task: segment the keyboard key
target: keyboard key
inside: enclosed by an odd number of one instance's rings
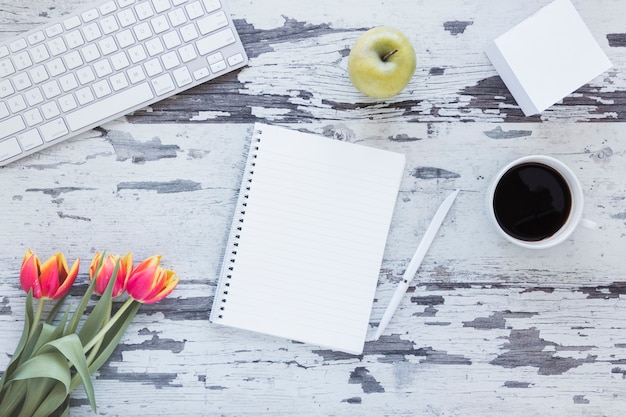
[[[168,0],[153,0],[152,3],[154,7],[156,13],[161,13],[171,8],[171,6]]]
[[[73,95],[71,94],[67,94],[59,99],[59,103],[62,111],[64,112],[68,112],[71,110],[75,109],[78,105]]]
[[[45,44],[41,44],[36,46],[30,50],[30,54],[32,58],[35,63],[40,63],[50,58],[50,56],[46,47]]]
[[[94,84],[94,86],[93,86],[95,94],[97,98],[101,98],[106,96],[112,93],[112,91],[107,81],[105,80],[101,80]]]
[[[173,31],[169,32],[163,36],[163,40],[167,49],[170,50],[182,44],[182,42],[179,36],[177,31]]]
[[[110,1],[103,4],[99,7],[99,10],[102,16],[112,13],[117,10],[117,6],[115,2],[114,1]]]
[[[66,42],[69,49],[73,49],[84,44],[85,43],[82,35],[80,31],[79,30],[75,30],[75,31],[70,32],[64,36]]]
[[[108,37],[103,39],[98,43],[98,44],[103,55],[105,56],[115,52],[118,51],[117,45],[113,37]]]
[[[146,22],[144,22],[134,27],[134,32],[136,36],[138,41],[142,41],[148,39],[152,37],[152,32],[150,28],[150,25]]]
[[[125,28],[130,26],[136,23],[137,19],[136,21],[135,15],[131,9],[128,9],[121,11],[117,16],[119,20],[121,27]]]
[[[111,63],[115,71],[119,71],[129,66],[130,64],[128,58],[124,52],[120,52],[110,57]]]
[[[45,36],[43,32],[42,31],[38,31],[31,34],[27,36],[28,42],[32,45],[34,45],[45,40]]]
[[[19,38],[17,39],[16,39],[10,43],[9,42],[9,47],[12,52],[17,52],[26,48],[28,45],[25,39],[23,38]]]
[[[127,29],[123,31],[116,34],[116,38],[118,41],[120,48],[126,48],[135,43],[134,37],[130,29]]]
[[[56,102],[52,101],[51,102],[45,103],[41,108],[43,115],[45,119],[49,120],[60,115],[60,110],[57,105]]]
[[[187,67],[180,67],[173,72],[174,77],[179,88],[189,84],[193,82],[193,79]]]
[[[195,1],[185,6],[188,15],[190,20],[194,20],[203,15],[204,11],[200,2],[201,1]]]
[[[203,38],[196,42],[196,45],[200,54],[201,55],[205,55],[216,50],[224,47],[235,42],[235,37],[231,29],[229,28]]]
[[[60,34],[63,32],[63,27],[58,23],[49,26],[45,29],[46,35],[50,38],[51,38]]]
[[[47,43],[49,50],[52,55],[53,56],[57,56],[67,51],[67,47],[66,47],[65,43],[61,37],[59,37],[51,40]]]
[[[0,77],[4,77],[8,75],[13,74],[15,71],[13,64],[10,59],[5,59],[1,61],[0,62]]]
[[[99,100],[74,112],[67,114],[66,118],[69,127],[72,131],[76,131],[88,126],[96,124],[111,116],[111,109],[116,109],[116,113],[121,114],[154,98],[154,95],[148,83],[144,82],[128,89],[120,92],[116,95],[109,96],[101,100]]]
[[[168,17],[172,26],[175,27],[179,26],[187,22],[187,19],[185,13],[182,9],[176,9],[168,13]]]
[[[27,73],[21,72],[23,73],[19,73],[15,76],[14,76],[12,80],[14,84],[17,91],[21,91],[31,86],[32,85]]]
[[[173,51],[166,54],[161,57],[163,64],[166,70],[169,70],[176,67],[180,65],[180,62],[177,55],[175,51]]]
[[[234,66],[239,64],[243,62],[244,60],[244,58],[242,54],[240,53],[238,53],[228,58],[228,63],[230,66]]]
[[[43,92],[47,99],[50,99],[57,96],[61,94],[61,90],[56,80],[52,80],[52,81],[46,83],[42,86]]]
[[[193,46],[191,45],[185,45],[178,50],[179,53],[183,62],[186,63],[191,61],[197,58],[197,55]]]
[[[18,115],[5,120],[0,122],[0,139],[8,137],[26,128],[24,122],[21,117]]]
[[[97,23],[92,23],[88,25],[87,25],[82,29],[84,36],[85,41],[87,42],[91,42],[101,37],[103,35],[102,34],[99,27]]]
[[[135,84],[141,81],[145,80],[146,76],[141,66],[137,66],[128,70],[127,72],[129,79],[132,84]]]
[[[63,91],[66,92],[76,89],[79,85],[77,80],[73,73],[69,73],[59,78],[59,82]]]
[[[220,1],[218,0],[203,0],[203,3],[208,13],[210,13],[222,7]]]
[[[39,133],[36,129],[32,129],[21,134],[17,136],[17,138],[22,147],[26,151],[35,148],[42,145],[43,141]]]
[[[48,75],[48,71],[46,71],[46,67],[42,66],[44,65],[39,65],[27,72],[31,75],[30,76],[31,80],[36,84],[42,83],[50,78]]]
[[[63,119],[59,118],[51,121],[40,126],[40,131],[43,139],[47,142],[57,139],[69,133],[67,128]]]
[[[3,161],[13,157],[19,155],[22,151],[16,138],[12,138],[5,141],[0,142],[0,161]]]
[[[170,29],[170,27],[166,17],[162,15],[156,18],[151,20],[151,25],[153,30],[155,34],[159,34],[164,32]]]
[[[123,73],[118,73],[111,77],[110,80],[111,83],[114,91],[119,91],[127,87],[128,87],[129,84],[126,78]]]
[[[144,64],[145,70],[146,68],[146,73],[149,77],[153,77],[163,72],[163,68],[159,60],[157,59],[153,59],[149,61],[148,61]]]
[[[106,35],[113,33],[119,29],[116,18],[113,16],[108,16],[103,19],[100,20],[100,24],[103,32]]]
[[[171,76],[167,73],[153,79],[152,80],[152,84],[154,88],[157,95],[162,95],[174,90],[175,86]]]
[[[81,24],[81,19],[76,15],[70,17],[63,22],[63,26],[64,26],[66,30],[70,30],[80,26]]]
[[[92,102],[95,98],[90,88],[88,87],[84,87],[76,91],[76,97],[80,105],[84,105]]]
[[[196,80],[200,80],[209,76],[210,74],[210,72],[208,68],[207,67],[203,67],[199,69],[195,71],[194,71],[193,75]]]
[[[223,11],[219,12],[201,19],[197,22],[199,30],[202,35],[205,35],[216,30],[228,25],[228,20],[225,15]]]
[[[4,98],[7,97],[15,92],[11,83],[8,79],[5,79],[0,81],[0,98]]]
[[[138,19],[140,20],[144,20],[149,18],[153,16],[155,14],[154,13],[151,6],[149,2],[146,1],[135,6],[135,10],[137,14]]]
[[[182,38],[184,42],[189,42],[199,37],[196,27],[194,24],[188,24],[180,29],[180,31]]]
[[[212,72],[215,73],[221,72],[227,68],[225,61],[220,61],[210,65],[210,67]]]
[[[31,66],[33,63],[28,52],[24,51],[13,56],[13,61],[15,68],[19,71]]]
[[[41,114],[37,108],[34,108],[24,113],[24,117],[28,126],[31,127],[35,126],[39,124],[43,121],[43,118]]]
[[[97,19],[99,16],[97,9],[91,9],[82,13],[81,16],[84,22],[87,23]]]
[[[7,101],[8,104],[10,109],[14,114],[18,113],[27,108],[27,106],[23,96],[19,95],[15,95],[17,96],[10,97]]]
[[[43,94],[39,88],[33,88],[25,93],[26,99],[26,100],[30,106],[35,106],[38,104],[43,102],[44,100]]]

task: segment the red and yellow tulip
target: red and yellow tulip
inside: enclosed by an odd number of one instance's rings
[[[164,268],[159,265],[161,259],[161,255],[155,255],[141,262],[132,272],[127,282],[127,290],[130,296],[137,301],[146,304],[150,304],[158,302],[171,293],[178,283],[180,279],[177,277],[175,272]]]
[[[126,289],[127,281],[133,268],[133,262],[132,255],[129,251],[122,259],[119,255],[109,255],[102,259],[103,255],[97,252],[93,258],[90,266],[89,275],[91,280],[96,279],[94,291],[98,294],[103,294],[115,270],[116,265],[119,264],[112,295],[113,297],[117,297],[123,293]],[[99,272],[98,265],[101,265]]]
[[[79,267],[79,259],[77,259],[69,269],[65,256],[61,253],[57,253],[49,258],[42,264],[37,256],[29,248],[24,257],[20,271],[20,283],[25,292],[32,290],[34,299],[58,299],[64,296],[69,291],[77,276]]]

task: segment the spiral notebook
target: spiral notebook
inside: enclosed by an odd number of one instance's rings
[[[257,123],[253,135],[210,318],[211,322],[298,341],[353,354],[362,354],[385,246],[405,164],[405,158],[402,154],[350,143],[276,126]]]

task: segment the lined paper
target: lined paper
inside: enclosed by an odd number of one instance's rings
[[[257,123],[251,145],[211,316],[213,322],[317,345],[355,354],[362,353],[386,241],[405,164],[405,155],[344,142],[280,127]]]

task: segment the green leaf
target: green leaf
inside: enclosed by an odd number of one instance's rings
[[[57,301],[48,315],[46,322],[46,323],[51,324],[52,324],[57,315],[61,308],[69,293],[66,293],[65,295],[58,300]]]
[[[22,334],[15,351],[7,367],[5,372],[0,380],[0,403],[2,400],[3,396],[2,392],[5,382],[16,368],[22,353],[26,345],[31,329],[31,324],[34,319],[34,316],[32,302],[32,289],[28,293],[25,304],[25,310],[24,325]]]
[[[55,415],[62,415],[63,410],[69,410],[69,395],[65,393],[65,388],[61,383],[57,383],[45,398],[41,402],[36,410],[31,417],[47,417]]]
[[[0,401],[0,416],[13,416],[21,407],[24,401],[26,394],[26,385],[24,381],[15,381],[5,384],[5,395]]]
[[[65,334],[75,333],[79,323],[85,311],[87,305],[93,293],[95,285],[95,280],[92,280],[89,285],[84,294],[71,319]]]
[[[93,373],[101,367],[108,359],[114,351],[129,325],[135,316],[141,306],[141,302],[133,301],[133,304],[126,310],[115,324],[106,334],[101,345],[96,358],[90,363],[89,368],[90,372]]]
[[[119,268],[119,260],[115,266],[113,273],[104,292],[80,330],[78,334],[83,344],[85,344],[98,334],[98,333],[109,320],[111,316],[112,302],[112,294]]]
[[[33,356],[37,354],[37,353],[41,348],[43,346],[50,341],[55,339],[55,332],[56,328],[53,326],[46,323],[40,323],[41,330],[38,332],[38,336],[35,344],[33,350],[34,354]]]
[[[60,381],[65,387],[68,394],[71,380],[71,376],[67,361],[64,356],[56,352],[50,353],[42,353],[31,358],[18,367],[9,380],[10,381],[17,381],[32,378],[51,378]]]
[[[17,417],[31,417],[40,404],[47,396],[56,383],[63,387],[61,383],[53,379],[47,378],[31,378],[21,382],[26,384],[27,389],[25,401],[21,410]]]
[[[40,322],[36,327],[32,328],[26,344],[21,354],[18,362],[18,366],[20,366],[32,357],[38,344],[39,339],[44,328],[43,324]]]
[[[89,369],[83,350],[83,346],[78,335],[73,333],[58,339],[48,342],[42,351],[43,352],[49,349],[53,348],[57,350],[68,360],[72,363],[81,379],[88,397],[91,406],[95,414],[96,410],[95,397]],[[68,392],[70,391],[69,384],[68,385]]]

